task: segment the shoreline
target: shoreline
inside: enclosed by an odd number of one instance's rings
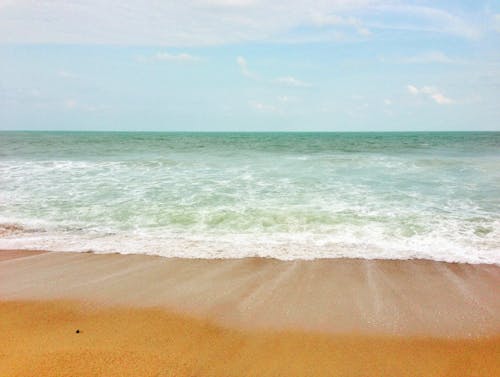
[[[172,259],[157,256],[83,253],[8,251],[10,257],[2,259],[0,250],[0,332],[0,375],[6,376],[44,375],[73,376],[264,376],[412,376],[490,376],[500,374],[497,358],[500,351],[500,267],[495,265],[467,265],[421,260],[340,260],[284,261],[260,258],[220,260]]]
[[[6,249],[4,250],[0,249],[0,262],[6,260],[14,259],[19,258],[23,258],[41,254],[50,252],[51,251],[41,250],[34,250],[12,249]]]
[[[168,256],[157,254],[127,253],[122,253],[118,251],[109,252],[93,251],[94,250],[82,251],[52,250],[42,249],[6,249],[0,248],[0,261],[5,260],[26,257],[39,254],[50,253],[79,254],[102,255],[140,256],[149,257],[160,258],[172,260],[211,260],[215,261],[220,260],[266,260],[280,262],[296,262],[331,261],[343,261],[386,261],[401,262],[410,261],[438,263],[453,265],[489,266],[500,267],[500,263],[487,263],[481,262],[477,263],[457,261],[437,260],[426,258],[371,258],[349,257],[325,257],[305,258],[283,259],[275,257],[265,256],[224,257],[212,257],[208,258],[202,257],[190,257]]]
[[[500,267],[495,265],[454,264],[424,260],[388,260],[328,259],[288,261],[262,258],[225,259],[188,259],[143,255],[104,254],[61,252],[32,252],[18,251],[19,257],[0,261],[0,300],[76,300],[101,305],[143,307],[159,307],[208,319],[220,324],[249,329],[293,329],[337,334],[357,332],[365,334],[414,335],[446,337],[473,337],[500,333]]]

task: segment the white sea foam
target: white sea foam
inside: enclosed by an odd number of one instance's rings
[[[378,226],[366,226],[361,229],[351,229],[347,227],[336,234],[289,233],[247,234],[168,233],[164,231],[138,229],[134,231],[114,232],[109,229],[99,231],[45,231],[38,228],[23,228],[17,225],[12,232],[0,238],[0,249],[29,249],[105,253],[146,254],[170,257],[197,258],[218,258],[269,257],[285,260],[327,258],[398,259],[429,259],[450,262],[500,264],[500,249],[496,240],[500,239],[500,223],[496,223],[487,240],[466,232],[452,239],[438,229],[431,234],[411,237],[387,237]]]
[[[500,263],[500,135],[477,136],[469,143],[462,137],[418,136],[412,143],[408,136],[311,136],[307,138],[300,136],[155,136],[113,135],[77,136],[60,136],[56,146],[50,133],[44,136],[46,144],[41,136],[27,141],[26,137],[14,136],[5,142],[0,138],[3,156],[0,160],[0,248],[21,248],[78,251],[141,253],[194,258],[231,258],[257,256],[290,259],[336,258],[340,257],[405,259],[420,258],[469,263]]]

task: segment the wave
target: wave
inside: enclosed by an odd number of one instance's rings
[[[247,256],[261,256],[285,259],[305,259],[338,257],[403,259],[420,258],[469,263],[500,263],[500,133],[456,134],[364,134],[357,135],[303,134],[226,135],[70,134],[40,133],[36,134],[2,134],[0,167],[0,247],[79,251],[142,253],[199,258],[229,258]]]
[[[471,241],[470,234],[453,239],[436,233],[408,237],[400,236],[388,236],[375,227],[365,228],[361,234],[359,230],[345,228],[343,232],[335,234],[319,234],[303,232],[285,233],[205,233],[169,232],[163,229],[137,229],[133,231],[87,230],[79,229],[67,230],[44,230],[4,224],[0,228],[10,230],[0,235],[0,249],[21,249],[107,253],[138,254],[157,255],[167,257],[198,258],[226,258],[265,257],[285,260],[335,258],[392,259],[427,259],[446,262],[500,264],[500,248],[497,242],[490,242],[499,236],[500,224],[496,224],[495,230],[487,232],[491,239],[480,242],[481,234]]]

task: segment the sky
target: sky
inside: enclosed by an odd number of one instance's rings
[[[500,130],[500,0],[493,1],[303,0],[187,0],[181,1],[111,0],[0,0],[0,130],[247,131],[399,131]]]

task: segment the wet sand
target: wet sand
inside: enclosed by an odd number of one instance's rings
[[[0,261],[5,260],[18,258],[22,258],[37,255],[43,253],[45,253],[45,251],[41,251],[21,250],[0,250]]]
[[[409,376],[499,376],[500,334],[500,266],[453,264],[428,261],[348,260],[282,261],[258,258],[227,260],[172,259],[139,255],[58,253],[54,252],[33,254],[18,252],[15,258],[0,258],[0,325],[2,334],[0,348],[0,375],[13,376],[36,375],[94,375],[237,376],[296,375],[369,376],[386,375]]]

